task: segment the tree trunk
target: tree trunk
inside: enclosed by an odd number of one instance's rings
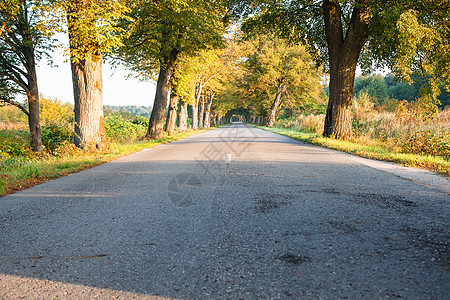
[[[198,129],[198,107],[195,103],[195,99],[192,105],[192,129],[194,129],[194,130]]]
[[[199,125],[198,118],[198,107],[202,93],[203,85],[200,83],[199,83],[196,88],[196,96],[192,104],[192,129],[198,129],[198,123]]]
[[[205,107],[204,96],[202,96],[201,103],[200,103],[199,120],[199,127],[202,128],[203,128],[204,115]]]
[[[217,120],[215,111],[212,107],[211,112],[211,114],[210,121],[211,119],[210,123],[211,122],[210,126],[215,126],[217,125],[216,120]]]
[[[74,100],[74,106],[75,122],[74,129],[75,133],[74,140],[75,145],[80,148],[93,148],[102,149],[106,140],[103,118],[103,94],[102,71],[102,56],[99,43],[95,37],[91,37],[87,40],[86,33],[79,30],[80,24],[85,22],[95,27],[95,18],[89,14],[89,5],[84,1],[72,1],[68,7],[67,18],[69,38],[70,54]]]
[[[166,107],[167,103],[171,77],[172,77],[173,69],[178,53],[176,50],[172,50],[169,55],[165,57],[160,67],[160,71],[157,83],[156,92],[152,113],[150,118],[147,136],[149,138],[155,139],[159,139],[163,137],[163,132],[165,121],[166,111]]]
[[[42,143],[40,122],[39,105],[39,93],[38,89],[36,69],[34,49],[31,47],[25,46],[24,52],[25,62],[27,66],[28,71],[27,82],[28,80],[27,98],[29,107],[28,112],[28,121],[31,139],[30,145],[34,152],[35,151],[41,153],[43,152],[43,147]]]
[[[11,80],[15,82],[26,92],[28,103],[28,110],[23,106],[13,101],[5,101],[21,109],[27,115],[30,134],[30,145],[34,152],[43,153],[43,148],[41,134],[39,107],[39,95],[36,68],[35,53],[36,42],[30,26],[30,20],[28,15],[29,3],[24,1],[20,6],[16,16],[9,16],[8,19],[14,17],[17,28],[17,32],[12,32],[2,37],[5,43],[9,44],[13,48],[8,52],[6,47],[0,55],[2,58],[2,65],[13,74],[3,77],[11,77]],[[5,56],[14,55],[18,60],[26,70],[23,71],[12,64],[8,64],[8,59],[4,60]],[[5,25],[10,20],[6,20],[4,24]]]
[[[327,137],[335,137],[339,139],[349,139],[352,135],[352,120],[351,111],[353,88],[355,73],[357,64],[361,50],[369,35],[369,26],[371,15],[371,10],[369,4],[369,0],[358,0],[355,4],[345,37],[343,31],[341,11],[338,3],[330,0],[325,0],[322,5],[326,37],[329,55],[330,73],[330,84],[329,82],[330,94],[326,115],[323,135]]]
[[[166,132],[170,135],[172,135],[175,129],[177,115],[177,111],[179,98],[178,94],[176,90],[176,85],[172,85],[171,89],[170,98],[169,110],[167,119],[166,124]]]
[[[272,127],[274,124],[276,120],[276,114],[279,107],[281,103],[282,86],[278,85],[280,86],[277,86],[276,96],[274,101],[271,107],[269,112],[269,116],[267,126]]]
[[[180,132],[181,131],[186,131],[187,129],[187,121],[188,113],[187,108],[188,110],[188,104],[185,102],[181,100],[180,103],[179,115],[178,118],[179,124],[178,124]]]
[[[92,55],[91,58],[79,61],[72,61],[71,65],[74,96],[75,132],[74,141],[76,146],[80,148],[102,149],[105,142],[105,132],[103,120],[102,65],[102,55]]]
[[[203,127],[205,128],[209,128],[210,126],[211,112],[211,108],[213,95],[212,94],[209,98],[207,103],[206,104],[205,116],[204,123]]]

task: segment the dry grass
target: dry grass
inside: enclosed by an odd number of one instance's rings
[[[404,109],[399,109],[395,112],[379,111],[375,109],[373,103],[364,103],[356,102],[353,106],[353,137],[351,141],[360,144],[370,146],[381,146],[392,152],[439,156],[443,157],[447,159],[450,157],[450,107],[437,113],[433,117],[425,115],[419,111],[414,111],[414,106]],[[275,127],[296,130],[321,135],[323,131],[324,115],[310,115],[308,116],[301,115],[292,119],[277,120]]]
[[[27,130],[27,128],[26,124],[22,123],[10,122],[1,122],[0,120],[0,130]]]
[[[353,117],[353,138],[349,141],[340,141],[322,138],[324,115],[300,115],[294,118],[282,120],[278,120],[275,126],[284,130],[275,129],[271,130],[305,141],[339,150],[353,153],[361,156],[400,163],[405,165],[425,168],[445,174],[450,175],[450,106],[442,111],[435,112],[427,110],[419,103],[400,103],[393,112],[386,111],[381,108],[376,109],[374,103],[367,97],[360,97],[360,99],[355,99],[352,107]]]
[[[290,129],[294,129],[308,132],[318,134],[322,134],[324,126],[324,121],[325,117],[324,113],[319,115],[299,115],[298,117],[291,119],[282,119],[277,121],[274,126],[275,127]]]

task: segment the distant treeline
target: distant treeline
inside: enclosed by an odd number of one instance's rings
[[[424,84],[423,80],[419,80],[411,84],[403,82],[396,82],[392,75],[389,74],[383,77],[381,75],[367,76],[360,76],[356,78],[353,92],[354,96],[358,96],[360,92],[365,92],[378,100],[379,104],[383,104],[384,101],[388,99],[395,99],[400,101],[405,100],[409,102],[416,100],[419,96],[419,89]],[[450,105],[450,93],[441,88],[441,93],[438,97],[441,103],[440,108]]]
[[[141,116],[150,117],[151,112],[152,110],[152,106],[121,106],[103,105],[105,117],[106,116],[114,113],[119,114],[125,119],[132,119],[133,116]]]

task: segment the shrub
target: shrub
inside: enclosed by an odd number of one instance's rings
[[[0,151],[7,153],[13,156],[23,156],[29,152],[29,142],[30,136],[28,131],[22,130],[0,130]]]
[[[9,105],[0,105],[0,122],[7,124],[21,124],[26,125],[27,123],[27,117],[21,110],[16,107]]]
[[[143,137],[146,133],[147,127],[139,124],[135,124],[131,122],[126,120],[121,116],[117,114],[113,114],[105,117],[105,129],[107,137],[110,141],[119,142],[128,142],[136,140],[141,137]]]
[[[42,140],[43,145],[48,152],[53,155],[60,155],[54,151],[59,147],[65,142],[70,142],[73,138],[73,131],[68,128],[68,123],[67,125],[63,124],[49,124],[43,126],[41,130]]]
[[[433,132],[431,130],[422,131],[414,132],[407,142],[403,146],[403,151],[410,153],[436,155],[445,157],[450,160],[450,131],[444,132],[445,131]]]
[[[131,122],[132,123],[134,124],[143,126],[147,128],[149,125],[149,118],[144,116],[134,116]]]
[[[357,97],[353,97],[352,102],[352,112],[354,116],[354,118],[357,118],[368,113],[373,112],[374,112],[375,103],[373,102],[377,100],[364,91],[361,91]]]
[[[39,107],[41,124],[63,124],[73,122],[74,116],[73,108],[72,104],[67,103],[63,104],[60,100],[56,99],[40,97]]]
[[[319,115],[300,115],[297,117],[285,119],[280,119],[275,123],[275,127],[298,129],[297,130],[305,131],[318,134],[322,134],[323,132],[325,114],[321,114]]]
[[[395,112],[399,104],[399,101],[395,99],[386,99],[383,103],[381,109],[386,111],[389,112]]]

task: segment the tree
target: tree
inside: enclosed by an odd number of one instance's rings
[[[105,133],[103,119],[103,99],[102,66],[103,53],[120,44],[120,36],[112,33],[117,32],[116,23],[126,9],[124,5],[117,1],[111,0],[102,1],[88,0],[73,0],[62,2],[66,10],[69,39],[70,55],[74,95],[75,129],[74,141],[76,146],[82,148],[103,148]]]
[[[0,38],[6,30],[7,32],[11,26],[10,22],[15,18],[17,14],[21,9],[21,1],[19,0],[3,0],[0,4],[0,13],[1,17],[0,24]]]
[[[302,102],[306,98],[318,98],[322,88],[320,82],[320,71],[317,69],[313,60],[304,47],[300,45],[289,45],[281,39],[270,35],[261,35],[251,40],[246,51],[245,56],[248,58],[241,63],[246,70],[246,75],[243,82],[244,86],[243,90],[247,90],[246,97],[250,97],[260,113],[267,117],[267,126],[273,126],[276,120],[276,115],[280,108],[290,100],[291,104],[295,106]]]
[[[395,99],[402,101],[402,100],[406,100],[409,102],[413,101],[417,98],[418,94],[418,90],[416,89],[414,85],[411,85],[404,82],[399,82],[392,86],[387,89],[388,96]]]
[[[150,119],[147,137],[152,138],[162,138],[167,100],[174,67],[180,54],[192,55],[200,50],[218,47],[223,44],[223,34],[224,26],[222,19],[225,14],[225,8],[220,1],[205,1],[183,0],[177,1],[163,0],[161,1],[134,1],[130,15],[132,20],[123,24],[129,34],[122,49],[123,58],[129,67],[147,77],[157,77],[157,86],[153,109]]]
[[[224,86],[228,81],[233,80],[236,75],[237,65],[236,60],[241,57],[238,48],[233,40],[229,38],[226,48],[199,51],[195,56],[184,56],[180,58],[179,67],[176,71],[178,91],[181,99],[185,102],[191,104],[192,112],[192,125],[194,129],[201,127],[205,127],[205,121],[207,121],[208,128],[210,122],[206,115],[210,117],[214,114],[214,100],[225,88]],[[184,113],[179,115],[183,117]]]
[[[34,16],[38,14],[39,8],[38,4],[34,1],[21,1],[8,1],[5,7],[3,2],[0,6],[0,75],[0,86],[1,96],[0,101],[16,106],[20,109],[27,115],[31,138],[31,146],[34,151],[39,152],[43,151],[39,113],[39,97],[38,84],[36,70],[36,60],[45,54],[46,46],[44,42],[46,35],[46,27]],[[27,97],[27,106],[21,104],[14,100],[16,94],[21,92],[25,93]]]
[[[203,118],[205,99],[205,94],[208,93],[207,87],[215,84],[214,79],[218,79],[226,70],[227,65],[225,60],[227,60],[222,50],[218,50],[214,51],[204,51],[197,56],[196,60],[190,63],[193,67],[193,71],[196,76],[194,84],[195,84],[195,97],[192,105],[193,111],[193,119],[192,123],[195,130],[198,126],[203,127]],[[198,110],[199,104],[201,105],[200,116],[198,119]],[[211,97],[211,93],[207,97]],[[213,96],[209,101],[212,101]]]
[[[424,81],[419,90],[419,95],[421,102],[426,102],[431,106],[439,104],[438,97],[442,91],[441,86],[450,93],[450,26],[449,22],[450,18],[450,2],[445,0],[426,0],[424,1],[409,1],[409,9],[402,13],[397,23],[398,39],[396,46],[397,50],[395,57],[391,62],[393,65],[393,70],[397,77],[409,83],[417,82],[419,77]]]
[[[414,8],[428,17],[428,25],[432,26],[448,22],[448,0],[433,1],[391,0],[385,1],[365,0],[343,1],[332,0],[314,1],[309,0],[295,1],[262,0],[258,1],[242,0],[229,0],[234,4],[235,11],[254,14],[244,25],[244,30],[275,31],[280,35],[294,42],[301,42],[305,44],[311,49],[316,49],[323,61],[327,63],[330,74],[330,92],[325,125],[324,136],[334,136],[338,138],[348,138],[352,135],[351,120],[351,101],[356,67],[359,61],[363,67],[368,68],[391,63],[399,46],[398,41],[403,39],[402,30],[397,28],[397,24],[401,24],[400,16],[410,8]],[[433,57],[433,64],[440,61],[439,65],[445,66],[446,56]],[[446,45],[444,39],[435,45]],[[406,53],[406,57],[410,57],[412,53]],[[427,9],[428,3],[432,9]],[[421,48],[427,51],[430,49]]]
[[[179,97],[177,89],[176,79],[173,76],[172,79],[171,89],[170,93],[169,110],[166,122],[166,132],[170,135],[172,135],[175,129],[177,116]]]
[[[382,104],[388,97],[387,91],[387,87],[383,77],[379,75],[372,76],[360,76],[356,78],[353,91],[353,95],[356,96],[360,93],[363,92],[367,93],[371,98],[379,100],[377,104]]]
[[[373,1],[369,0],[343,1],[325,0],[321,1],[243,1],[246,6],[251,2],[258,2],[260,12],[245,23],[244,29],[248,31],[253,28],[259,28],[259,30],[274,30],[281,36],[292,39],[297,42],[302,42],[312,50],[317,49],[311,52],[316,58],[320,58],[318,53],[322,54],[322,59],[327,62],[330,74],[330,80],[329,84],[330,92],[324,130],[324,136],[334,136],[338,138],[347,138],[352,135],[351,118],[352,91],[358,59],[362,49],[369,37],[372,14],[374,8]],[[237,3],[243,5],[242,0]]]

